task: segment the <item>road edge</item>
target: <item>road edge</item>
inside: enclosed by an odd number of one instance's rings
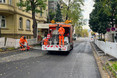
[[[92,49],[96,62],[99,69],[99,70],[101,77],[102,78],[110,78],[109,74],[105,71],[103,69],[103,65],[101,60],[98,56],[96,52],[96,50],[93,45],[92,42],[90,42]]]

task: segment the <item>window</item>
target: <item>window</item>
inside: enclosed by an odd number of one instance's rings
[[[5,28],[6,26],[6,21],[4,16],[0,16],[0,22],[1,28]]]
[[[9,4],[12,5],[12,0],[9,0]]]
[[[30,20],[27,20],[26,23],[26,29],[29,30],[30,30]]]
[[[21,16],[19,19],[19,29],[22,29],[23,27],[23,20]]]
[[[41,18],[42,16],[42,12],[40,14]],[[41,12],[42,10],[42,8],[40,8]]]
[[[5,3],[5,0],[0,0],[0,3]]]

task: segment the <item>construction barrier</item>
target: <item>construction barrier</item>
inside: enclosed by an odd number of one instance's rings
[[[0,48],[4,47],[5,45],[5,37],[1,37],[3,38],[0,38]]]
[[[16,48],[21,47],[19,45],[19,41],[20,39],[7,38],[6,43],[6,47],[15,47]],[[33,39],[27,39],[29,45],[32,45],[37,44],[37,39],[35,38]]]
[[[108,54],[116,58],[117,58],[117,43],[109,42],[105,41],[107,42],[96,40],[94,40],[95,44],[106,54]]]

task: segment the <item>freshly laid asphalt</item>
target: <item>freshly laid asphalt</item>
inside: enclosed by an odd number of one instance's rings
[[[60,52],[55,52],[47,53],[46,51],[42,51],[37,48],[34,50],[32,50],[27,52],[23,52],[17,51],[19,52],[14,52],[0,53],[0,78],[101,78],[100,73],[97,66],[93,53],[91,48],[90,43],[88,39],[82,39],[78,41],[75,41],[74,44],[74,49],[68,54]]]

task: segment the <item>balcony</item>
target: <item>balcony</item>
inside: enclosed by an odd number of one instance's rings
[[[0,3],[0,14],[5,15],[7,15],[14,14],[15,10],[14,11],[14,6],[8,4]]]

